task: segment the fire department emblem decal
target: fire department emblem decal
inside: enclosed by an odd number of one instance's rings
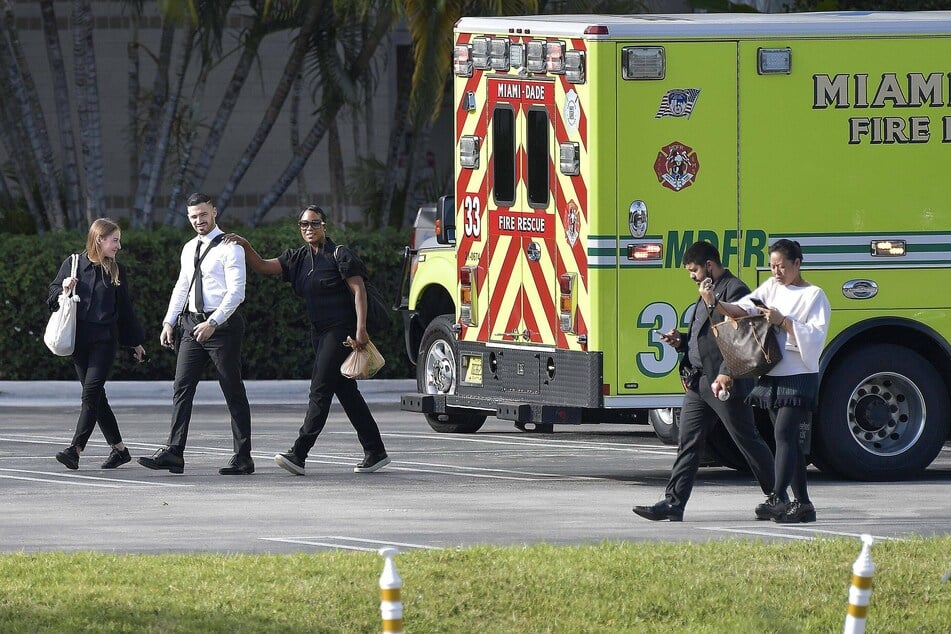
[[[570,246],[574,246],[579,236],[580,222],[577,206],[574,201],[570,201],[564,218],[565,234],[567,240]]]
[[[573,131],[577,131],[580,121],[580,106],[578,94],[572,88],[566,93],[565,100],[565,104],[563,109],[564,119],[568,128]]]
[[[657,112],[654,118],[671,117],[685,117],[689,118],[699,96],[700,89],[673,89],[668,91],[662,98],[661,103]]]
[[[655,161],[654,169],[659,181],[663,186],[675,191],[680,191],[694,183],[700,168],[699,159],[693,149],[679,142],[673,142],[660,150]]]

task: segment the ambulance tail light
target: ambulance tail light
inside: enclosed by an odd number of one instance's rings
[[[480,141],[479,137],[470,135],[464,135],[460,137],[459,148],[459,158],[461,167],[468,169],[478,169],[480,164],[479,155],[480,145]]]
[[[565,74],[568,82],[574,84],[581,84],[585,83],[585,51],[571,50],[565,54]]]
[[[577,303],[576,285],[577,275],[572,273],[559,275],[559,316],[560,328],[562,332],[572,333],[576,331],[575,318]]]
[[[627,256],[628,260],[637,261],[661,261],[663,256],[663,247],[662,243],[643,243],[628,245],[628,251]]]
[[[477,280],[477,267],[461,267],[459,271],[460,287],[460,321],[465,324],[471,326],[477,325],[477,313],[476,295],[474,287]]]
[[[454,46],[453,53],[453,71],[456,76],[465,77],[471,77],[473,73],[473,66],[472,51],[470,45],[466,44],[462,44]]]

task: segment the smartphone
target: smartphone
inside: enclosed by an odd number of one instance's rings
[[[758,298],[754,297],[749,298],[753,304],[758,307],[766,307],[763,301]]]

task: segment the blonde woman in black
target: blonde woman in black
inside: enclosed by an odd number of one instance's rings
[[[91,224],[87,237],[86,251],[79,256],[77,277],[71,277],[71,257],[64,261],[49,288],[47,305],[54,311],[59,308],[58,298],[61,293],[74,290],[78,298],[76,343],[72,358],[77,375],[82,385],[82,406],[71,445],[57,454],[55,458],[68,469],[78,469],[80,457],[97,422],[112,450],[101,468],[112,469],[130,461],[131,457],[123,442],[115,415],[108,402],[104,386],[111,371],[118,346],[132,347],[137,361],[145,360],[144,333],[133,309],[125,268],[115,260],[121,245],[121,232],[117,223],[102,217]]]

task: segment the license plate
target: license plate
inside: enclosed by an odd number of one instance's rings
[[[469,384],[482,385],[482,357],[477,355],[469,356],[463,356],[464,377],[463,382]]]

